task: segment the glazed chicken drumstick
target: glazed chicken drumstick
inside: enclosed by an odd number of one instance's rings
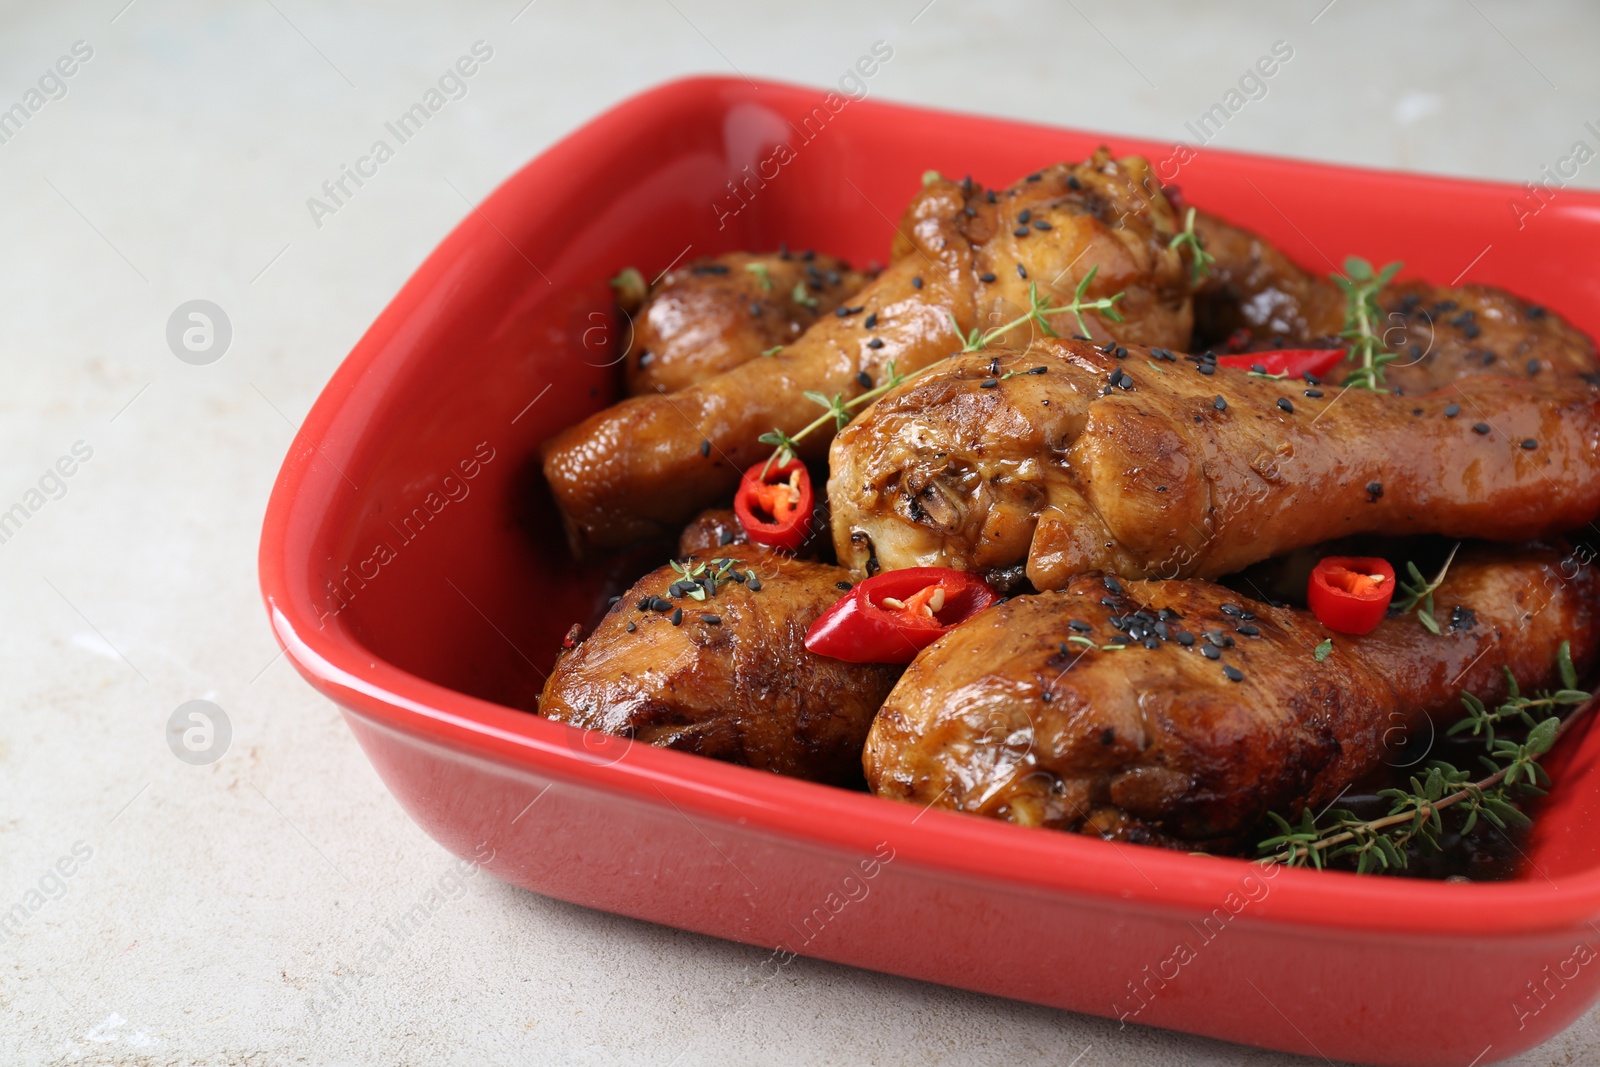
[[[1080,281],[1094,273],[1085,301],[1119,294],[1117,337],[1139,343],[1182,347],[1191,333],[1189,249],[1173,249],[1174,216],[1143,158],[1114,161],[1104,150],[1082,164],[1053,166],[997,193],[968,182],[931,180],[911,203],[897,233],[891,265],[855,297],[774,356],[755,360],[676,392],[632,398],[598,413],[550,440],[543,448],[544,471],[563,515],[574,551],[621,546],[642,537],[672,533],[697,511],[730,495],[744,470],[773,451],[757,439],[777,428],[792,435],[822,412],[805,393],[852,398],[886,379],[891,361],[899,375],[915,371],[962,348],[964,332],[1012,321],[1029,310],[1031,284],[1057,308],[1071,301]],[[831,429],[825,426],[805,440],[802,459],[824,456]],[[1063,312],[1050,317],[1058,333],[1077,331],[1076,317]],[[1086,325],[1103,335],[1107,319],[1086,311]]]
[[[1478,375],[1424,397],[1401,397],[1266,378],[1158,349],[1067,340],[1038,340],[1025,350],[992,350],[952,359],[883,396],[834,439],[828,488],[837,558],[858,574],[923,565],[990,573],[1023,564],[1035,589],[1060,588],[1076,574],[1099,570],[1135,578],[1219,577],[1290,550],[1357,533],[1432,534],[1515,542],[1572,530],[1600,515],[1600,390]]]
[[[690,556],[643,577],[615,604],[593,632],[559,657],[540,698],[539,713],[553,720],[796,777],[845,785],[859,784],[861,748],[872,718],[900,671],[896,666],[848,663],[812,654],[802,644],[808,626],[837,599],[846,573],[839,568],[768,553],[751,545],[729,545]]]
[[[1039,826],[1172,844],[1234,844],[1272,812],[1295,814],[1331,803],[1346,786],[1384,761],[1384,737],[1427,738],[1429,726],[1459,714],[1461,692],[1472,692],[1492,705],[1506,694],[1505,666],[1524,690],[1559,685],[1555,664],[1563,640],[1580,671],[1594,662],[1600,638],[1600,576],[1553,548],[1463,550],[1434,599],[1443,633],[1431,634],[1411,615],[1392,617],[1361,638],[1329,633],[1306,612],[1253,603],[1216,584],[1185,581],[1125,582],[1082,575],[1063,590],[1015,598],[995,606],[925,649],[894,688],[872,726],[863,761],[870,786],[880,795]],[[1320,662],[1312,653],[1329,636],[1334,651]]]
[[[1385,384],[1409,395],[1439,389],[1460,378],[1487,372],[1532,378],[1572,379],[1596,374],[1597,360],[1594,341],[1556,315],[1502,290],[1485,286],[1436,286],[1413,280],[1392,281],[1377,297],[1382,314],[1381,337],[1398,358],[1384,370]],[[1213,260],[1195,297],[1197,335],[1221,340],[1241,328],[1248,332],[1253,350],[1307,347],[1342,348],[1347,299],[1331,279],[1306,272],[1258,235],[1198,211],[1195,230]],[[1353,366],[1344,363],[1329,379],[1339,384]]]
[[[772,254],[731,253],[697,260],[670,271],[647,290],[641,276],[625,272],[615,281],[619,306],[633,325],[633,335],[624,359],[625,381],[630,395],[677,391],[793,342],[819,319],[856,294],[869,279],[843,261],[809,252],[794,254],[784,251]]]

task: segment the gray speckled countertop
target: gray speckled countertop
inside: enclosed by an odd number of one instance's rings
[[[1218,145],[1327,160],[1526,181],[1556,162],[1600,115],[1600,10],[1577,1],[1520,6],[1499,0],[1376,5],[1359,0],[1141,5],[904,0],[891,4],[752,5],[691,0],[578,4],[566,0],[317,4],[309,0],[100,0],[94,3],[8,4],[0,15],[0,109],[21,100],[63,56],[72,75],[47,80],[25,125],[0,142],[0,510],[24,501],[30,517],[0,545],[0,908],[25,907],[0,944],[0,1061],[7,1064],[972,1063],[1079,1065],[1280,1064],[1309,1062],[800,959],[737,1014],[703,1012],[762,951],[559,904],[476,876],[449,882],[453,862],[391,800],[332,707],[277,657],[255,586],[256,540],[266,497],[293,430],[340,358],[466,207],[451,185],[475,199],[548,144],[625,95],[681,73],[731,71],[830,85],[877,39],[895,53],[870,84],[874,96],[1173,140],[1279,39],[1295,57],[1215,138]],[[480,38],[495,49],[466,92],[319,228],[305,201],[370,141],[371,132]],[[445,879],[453,898],[313,1026],[307,1005],[397,915]],[[199,297],[223,307],[233,328],[226,357],[205,367],[178,361],[165,340],[173,309]],[[233,733],[224,757],[204,767],[174,759],[164,727],[176,707],[195,698],[224,707]],[[1592,1013],[1518,1065],[1600,1063],[1600,1015]],[[1575,180],[1600,186],[1600,162]]]

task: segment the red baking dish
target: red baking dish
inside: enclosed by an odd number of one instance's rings
[[[574,564],[565,552],[534,458],[541,440],[613,399],[618,379],[607,278],[631,263],[650,277],[682,258],[732,249],[812,246],[862,262],[886,257],[894,223],[927,168],[998,184],[1108,142],[1116,152],[1143,152],[1196,203],[1261,231],[1308,267],[1330,269],[1352,252],[1438,282],[1485,281],[1534,297],[1591,332],[1600,329],[1600,196],[1563,189],[1535,215],[1523,188],[1385,173],[1169,145],[860,100],[785,85],[706,77],[667,84],[617,106],[536,158],[474,209],[423,264],[345,360],[301,427],[270,498],[260,552],[261,583],[274,630],[303,676],[343,708],[353,733],[403,806],[438,841],[505,880],[548,896],[771,949],[749,980],[764,981],[797,953],[1092,1014],[1328,1058],[1410,1066],[1487,1064],[1536,1045],[1569,1024],[1600,995],[1592,922],[1600,911],[1600,767],[1600,732],[1571,735],[1550,766],[1557,782],[1516,881],[1461,885],[1282,869],[1039,831],[889,801],[583,732],[527,713],[564,632],[642,564]]]

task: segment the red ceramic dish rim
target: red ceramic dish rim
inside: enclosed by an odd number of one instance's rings
[[[382,384],[406,354],[389,348],[419,305],[428,303],[450,264],[477,240],[500,240],[474,211],[431,253],[335,372],[298,431],[272,492],[264,522],[259,561],[261,586],[275,633],[297,668],[314,686],[347,709],[410,735],[568,782],[658,806],[664,797],[689,812],[767,832],[806,847],[866,852],[892,831],[897,849],[909,863],[945,876],[1143,908],[1208,911],[1260,867],[1244,859],[1201,857],[1013,826],[1002,822],[913,806],[635,743],[621,760],[586,758],[569,737],[571,727],[444,688],[377,659],[335,618],[320,628],[313,605],[312,548],[330,545],[332,517],[346,513],[357,491],[337,481],[331,494],[312,492],[321,454],[348,455],[356,437],[334,442],[329,436],[347,408],[371,410],[381,403]],[[1314,928],[1484,938],[1564,931],[1600,916],[1600,867],[1561,879],[1463,885],[1290,869],[1277,871],[1272,895],[1257,907],[1259,918]],[[544,152],[523,171],[560,173],[646,116],[660,116],[686,97],[707,95],[736,79],[692,78],[665,84],[623,102]],[[1516,187],[1427,176],[1384,175],[1422,187],[1439,182],[1515,194]],[[486,209],[515,195],[502,185],[483,203]],[[1375,170],[1314,164],[1322,169],[1372,177]],[[1242,153],[1226,153],[1270,166],[1284,161]]]

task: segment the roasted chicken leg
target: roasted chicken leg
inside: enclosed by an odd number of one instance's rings
[[[575,553],[675,531],[701,509],[726,500],[743,470],[773,450],[757,439],[775,429],[792,434],[822,413],[806,393],[851,398],[885,380],[890,364],[905,375],[963,348],[964,335],[1009,323],[1029,313],[1031,284],[1056,308],[1069,304],[1081,280],[1096,272],[1083,298],[1088,302],[1120,293],[1114,336],[1131,342],[1182,347],[1191,332],[1189,248],[1172,249],[1173,213],[1142,157],[1113,161],[1104,149],[1083,164],[1053,166],[997,193],[968,182],[931,180],[911,203],[897,232],[891,266],[852,299],[772,357],[754,360],[674,393],[635,397],[605,410],[549,440],[543,448],[544,471],[563,515]],[[824,456],[832,427],[824,424],[804,442],[802,459]],[[1074,333],[1077,319],[1064,311],[1048,317],[1057,333]],[[1084,325],[1105,337],[1111,321],[1089,310]]]
[[[828,490],[838,559],[856,572],[934,565],[987,573],[1022,564],[1036,589],[1061,588],[1075,573],[1106,571],[1129,577],[1218,577],[1295,548],[1357,533],[1422,534],[1517,542],[1571,530],[1600,515],[1600,390],[1476,374],[1426,397],[1406,397],[1267,379],[1157,349],[1042,339],[1025,350],[995,350],[955,358],[884,396],[835,438]]]
[[[1437,286],[1413,280],[1391,282],[1379,295],[1381,338],[1397,358],[1384,369],[1385,383],[1409,395],[1431,391],[1464,377],[1485,373],[1563,379],[1594,375],[1599,366],[1593,341],[1558,316],[1502,290],[1481,285]],[[1197,335],[1218,341],[1242,328],[1250,338],[1249,348],[1341,347],[1347,303],[1344,293],[1328,278],[1308,273],[1256,234],[1197,211],[1196,232],[1207,252],[1216,257],[1195,297]],[[1338,384],[1353,367],[1346,362],[1329,379]]]
[[[1600,638],[1600,582],[1594,569],[1549,548],[1463,550],[1433,601],[1444,631],[1435,636],[1409,614],[1388,619],[1362,638],[1332,634],[1305,612],[1245,601],[1219,585],[1186,581],[1118,582],[1082,575],[1063,590],[1004,601],[925,649],[894,688],[872,727],[863,758],[869,784],[879,795],[1041,826],[1144,840],[1228,846],[1258,826],[1269,811],[1295,815],[1302,806],[1321,807],[1386,758],[1411,762],[1430,729],[1459,714],[1462,690],[1492,702],[1505,696],[1504,666],[1525,690],[1560,684],[1554,667],[1562,640],[1581,671],[1594,662]],[[1320,661],[1312,652],[1331,637],[1333,652]]]
[[[790,344],[821,317],[829,314],[860,290],[870,276],[853,270],[842,260],[807,252],[798,255],[783,252],[772,254],[731,253],[699,260],[669,271],[643,294],[619,292],[619,304],[635,328],[623,365],[629,395],[676,391],[761,356],[779,346]],[[644,294],[642,305],[633,303]]]
[[[860,752],[871,720],[899,673],[899,667],[848,663],[815,655],[804,648],[804,636],[811,623],[849,587],[848,575],[838,568],[768,553],[754,546],[729,544],[646,574],[612,608],[593,632],[559,657],[543,691],[538,710],[546,718],[800,778],[845,785],[860,783]]]

